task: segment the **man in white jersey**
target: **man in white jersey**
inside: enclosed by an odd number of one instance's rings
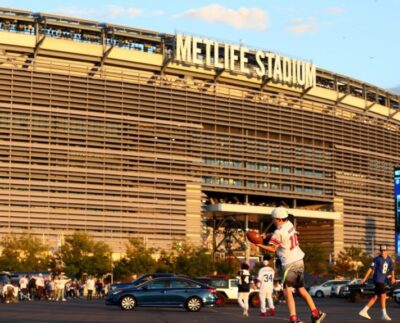
[[[261,314],[259,315],[262,317],[267,317],[266,304],[266,299],[268,302],[270,316],[275,316],[275,309],[272,297],[274,281],[275,272],[273,268],[269,266],[269,260],[272,258],[268,255],[264,255],[263,266],[259,271],[257,278],[257,285],[259,288],[259,294]]]
[[[282,264],[283,272],[283,279],[284,292],[290,315],[290,323],[298,323],[302,322],[297,318],[295,302],[293,295],[293,288],[295,288],[305,301],[312,312],[311,319],[313,323],[320,323],[325,318],[326,314],[317,309],[313,300],[307,291],[304,287],[304,253],[299,246],[296,231],[293,225],[288,219],[289,214],[285,208],[281,206],[276,208],[272,211],[272,215],[276,229],[271,238],[268,245],[256,245],[267,251],[276,253]]]

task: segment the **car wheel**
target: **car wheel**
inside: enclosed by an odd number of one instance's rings
[[[129,296],[125,296],[121,299],[120,304],[121,309],[126,310],[133,310],[136,305],[136,299],[134,297],[127,295]]]
[[[317,298],[321,298],[324,297],[324,293],[321,291],[317,291],[315,294],[315,295]]]
[[[186,304],[185,306],[188,311],[192,312],[196,312],[200,310],[202,306],[202,300],[197,297],[189,297],[191,298],[187,299]]]
[[[260,307],[260,302],[258,293],[254,293],[252,294],[251,294],[249,299],[249,303],[251,307],[256,308]]]
[[[218,299],[217,302],[217,306],[224,306],[226,304],[227,300],[227,299],[226,295],[220,292],[217,292]]]

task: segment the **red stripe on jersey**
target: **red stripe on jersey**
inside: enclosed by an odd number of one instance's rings
[[[272,237],[269,241],[270,244],[275,245],[280,245],[281,242],[275,239],[272,239]]]

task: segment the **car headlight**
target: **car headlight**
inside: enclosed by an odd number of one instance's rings
[[[123,290],[119,289],[117,289],[111,292],[113,293],[110,294],[114,295],[117,295],[121,293],[122,293]]]

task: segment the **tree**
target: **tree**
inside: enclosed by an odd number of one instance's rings
[[[318,244],[312,243],[307,243],[300,245],[305,254],[304,260],[305,268],[305,272],[311,275],[315,275],[316,276],[326,274],[328,271],[328,251]]]
[[[10,235],[3,237],[0,243],[2,250],[0,258],[0,266],[3,270],[14,271],[47,271],[49,267],[50,253],[47,247],[37,238],[35,238],[28,234],[29,235]]]
[[[345,247],[339,254],[335,264],[331,267],[336,276],[337,275],[345,277],[358,277],[362,273],[366,272],[370,265],[372,261],[372,257],[367,254],[357,247]]]
[[[64,246],[62,245],[60,254],[65,266],[65,271],[68,276],[80,278],[84,274],[86,274],[98,276],[110,271],[111,267],[111,249],[106,243],[94,241],[87,233],[75,232],[72,236],[66,237]]]
[[[196,247],[188,243],[184,242],[174,242],[172,249],[176,255],[174,265],[175,273],[180,274],[188,275],[190,277],[202,276],[203,275],[210,274],[215,271],[215,266],[213,262],[212,256],[206,248]]]
[[[117,280],[125,276],[140,275],[146,273],[153,272],[156,266],[156,262],[151,255],[155,252],[152,248],[147,248],[141,239],[133,238],[129,238],[126,251],[126,256],[119,261],[115,264],[114,273]]]

